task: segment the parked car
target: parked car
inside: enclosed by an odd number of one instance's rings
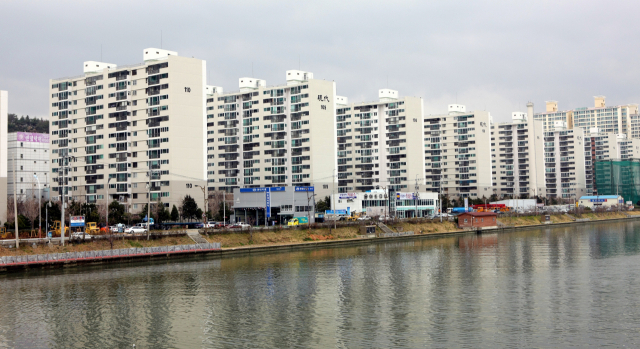
[[[371,220],[371,217],[365,215],[365,216],[358,217],[357,220],[360,221]]]
[[[126,230],[125,228],[125,233],[132,234],[141,233],[145,233],[147,232],[146,227],[142,227],[138,225],[130,227],[129,226]]]
[[[215,228],[216,226],[216,222],[212,221],[209,221],[205,226],[205,228]]]
[[[383,221],[392,220],[393,218],[389,216],[383,216],[385,215],[379,217],[379,221]]]

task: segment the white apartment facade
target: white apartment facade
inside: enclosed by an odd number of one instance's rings
[[[488,197],[493,193],[491,138],[491,117],[489,112],[483,111],[467,112],[464,105],[453,104],[448,106],[449,111],[447,115],[431,116],[424,116],[424,131],[425,175],[427,191],[438,192],[442,189],[442,193],[454,198],[464,197],[477,198]]]
[[[585,131],[581,128],[558,130],[544,133],[544,154],[546,187],[547,197],[551,197],[570,201],[578,199],[582,196],[587,194],[587,183],[586,170],[589,164],[588,155],[585,155]]]
[[[62,192],[75,201],[104,204],[114,199],[126,204],[133,213],[139,212],[147,201],[155,202],[161,200],[167,207],[178,206],[185,195],[191,195],[202,208],[204,199],[196,185],[206,186],[206,134],[205,93],[206,62],[199,59],[183,57],[172,51],[150,48],[143,51],[143,63],[123,67],[101,62],[85,62],[82,76],[50,80],[50,161],[52,197],[59,199]]]
[[[21,200],[32,199],[37,199],[38,189],[41,189],[40,193],[42,201],[46,199],[45,195],[48,191],[49,185],[49,169],[50,165],[49,142],[49,134],[18,132],[8,133],[8,140],[7,144],[8,150],[7,166],[8,170],[7,185],[8,195],[13,195],[14,191],[14,184],[17,195],[17,198]],[[16,182],[14,182],[14,170],[15,176]]]
[[[543,151],[544,135],[541,120],[533,120],[533,103],[528,103],[528,113],[518,112],[512,113],[512,122],[492,124],[492,170],[494,187],[492,192],[499,197],[518,198],[542,196],[546,196],[546,189]]]
[[[594,96],[594,107],[590,108],[586,107],[576,108],[572,110],[558,111],[558,105],[557,101],[546,101],[546,112],[535,114],[534,119],[543,121],[544,132],[555,131],[557,126],[561,129],[564,125],[569,129],[580,127],[588,134],[597,129],[600,133],[612,133],[619,134],[623,133],[632,135],[632,122],[631,115],[638,113],[638,105],[634,104],[611,106],[606,106],[606,96]],[[556,124],[557,121],[561,121],[565,124]]]
[[[380,89],[378,101],[348,104],[345,96],[337,99],[342,103],[337,107],[336,116],[337,140],[337,161],[338,193],[359,192],[389,188],[395,192],[413,188],[417,177],[420,185],[424,184],[424,163],[421,152],[416,151],[423,148],[422,131],[424,127],[422,98],[412,97],[399,98],[398,91],[387,89]]]
[[[208,190],[232,192],[234,188],[246,188],[296,186],[315,186],[315,193],[321,196],[328,195],[334,185],[334,170],[336,166],[336,130],[335,126],[336,92],[335,82],[313,78],[313,73],[290,69],[286,74],[286,84],[279,86],[267,86],[265,80],[244,77],[239,79],[240,92],[223,93],[222,89],[213,87],[206,100],[207,168]]]
[[[8,196],[7,187],[7,177],[8,173],[7,168],[7,160],[8,150],[7,146],[8,142],[8,92],[6,91],[0,90],[0,159],[3,159],[0,162],[0,224],[6,222],[7,216],[7,200]]]

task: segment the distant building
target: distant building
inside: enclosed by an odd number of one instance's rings
[[[556,128],[556,130],[551,132],[545,132],[544,137],[544,154],[547,197],[552,198],[560,198],[568,201],[575,200],[586,194],[587,180],[586,176],[587,160],[589,156],[585,156],[585,133],[582,128],[570,129]]]
[[[542,113],[536,113],[534,119],[543,121],[543,127],[545,132],[558,131],[558,127],[567,129],[582,128],[586,134],[590,134],[592,130],[596,129],[603,133],[613,133],[617,134],[624,133],[632,135],[631,130],[632,119],[631,115],[638,113],[638,105],[634,104],[611,106],[606,106],[605,100],[606,96],[594,96],[594,107],[590,108],[586,107],[578,108],[572,110],[558,111],[558,101],[546,101],[546,111]]]
[[[344,210],[349,214],[355,213],[370,216],[380,216],[387,215],[399,218],[408,218],[419,217],[425,217],[438,212],[438,193],[420,191],[416,198],[414,193],[406,191],[402,192],[390,191],[390,195],[388,190],[375,189],[367,192],[339,193],[333,195],[334,207],[337,210]],[[389,195],[391,199],[389,202]]]
[[[49,184],[49,138],[49,134],[18,132],[8,133],[8,153],[7,164],[9,176],[7,182],[8,195],[13,195],[15,184],[17,196],[20,200],[33,199],[37,199],[38,191],[38,180],[41,188],[40,194],[43,201],[47,199]],[[14,184],[14,169],[16,182]]]
[[[0,162],[0,224],[6,222],[7,216],[7,163],[6,158],[7,160],[8,120],[8,91],[0,91],[0,159],[2,159]]]
[[[493,212],[467,212],[459,214],[457,217],[458,221],[458,227],[467,230],[479,230],[484,229],[497,228],[497,214]]]

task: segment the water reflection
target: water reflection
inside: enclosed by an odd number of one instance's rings
[[[192,347],[230,348],[243,347],[346,347],[350,348],[429,347],[481,347],[634,346],[639,339],[640,301],[640,223],[624,222],[531,230],[497,234],[465,235],[370,244],[361,246],[247,256],[221,259],[210,258],[99,268],[45,271],[5,276],[0,283],[3,301],[0,305],[0,347],[49,347],[58,348],[111,347]]]

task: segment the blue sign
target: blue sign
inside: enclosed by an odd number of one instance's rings
[[[296,186],[295,189],[296,192],[312,192],[314,191],[314,187],[312,186],[308,187],[304,186]]]
[[[269,218],[271,217],[271,206],[270,201],[271,203],[270,193],[268,190],[266,193],[266,217]]]
[[[285,191],[285,187],[270,187],[268,188],[242,188],[240,189],[240,193],[248,193],[263,192],[267,192],[269,191],[274,192]]]
[[[590,202],[598,203],[602,203],[606,202],[606,199],[590,199]]]
[[[335,210],[335,212],[334,214],[334,210],[325,210],[325,214],[329,215],[329,214],[346,215],[347,213],[347,211],[345,210]]]

